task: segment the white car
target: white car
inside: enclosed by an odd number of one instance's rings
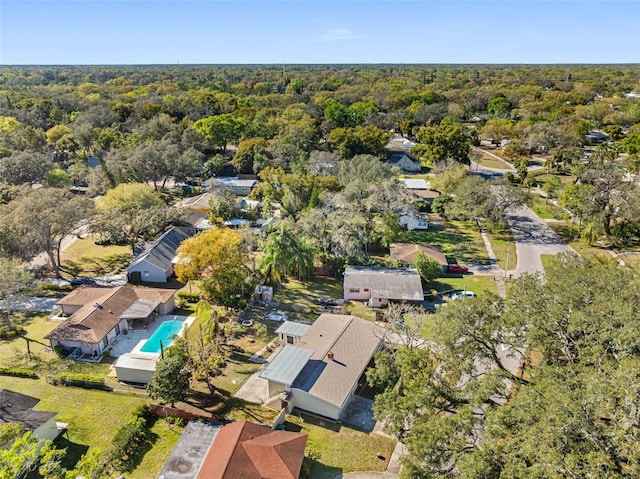
[[[454,300],[470,298],[474,298],[475,297],[475,293],[471,291],[461,291],[455,293],[451,295],[451,299]]]

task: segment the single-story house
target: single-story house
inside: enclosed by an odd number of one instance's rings
[[[259,375],[268,382],[268,399],[281,395],[281,405],[290,410],[297,408],[335,420],[339,420],[360,383],[362,376],[374,354],[382,345],[379,328],[375,323],[350,315],[322,314],[297,341],[296,345],[286,344],[267,365]]]
[[[415,143],[399,134],[394,133],[392,137],[386,146],[387,149],[393,151],[406,151],[415,146]]]
[[[418,158],[406,152],[402,151],[393,151],[395,152],[390,152],[387,158],[387,166],[392,167],[398,167],[402,172],[409,173],[416,173],[422,171],[422,166]]]
[[[284,345],[289,344],[296,345],[305,334],[306,334],[312,325],[291,321],[284,321],[276,331],[278,335],[280,344]]]
[[[205,423],[192,421],[188,423],[176,445],[164,465],[158,477],[165,479],[298,479],[303,461],[307,435],[295,432],[274,430],[268,427],[244,421],[233,422],[225,425]]]
[[[257,188],[258,184],[258,181],[254,179],[241,179],[237,177],[214,177],[207,180],[207,186],[209,190],[219,187],[227,187],[230,191],[239,196],[246,196],[250,194],[253,189]]]
[[[390,301],[407,302],[421,302],[424,298],[421,278],[416,269],[410,268],[391,268],[364,266],[348,266],[345,270],[343,283],[345,300],[365,301],[375,307],[386,307]]]
[[[209,209],[209,203],[211,196],[211,194],[207,192],[191,197],[184,198],[174,205],[174,207],[179,208],[187,208],[201,212],[208,213]]]
[[[429,218],[427,214],[423,213],[401,213],[398,218],[400,223],[407,231],[420,230],[427,230],[429,226]]]
[[[127,285],[111,288],[102,288],[90,287],[76,289],[56,303],[68,318],[44,337],[50,341],[52,349],[59,345],[68,350],[78,348],[81,354],[99,357],[103,351],[111,346],[119,335],[126,330],[149,326],[158,315],[168,315],[175,307],[174,290],[142,288],[134,288]]]
[[[40,400],[40,399],[6,389],[0,389],[0,425],[8,423],[18,423],[22,425],[25,431],[30,431],[41,440],[54,440],[63,430],[66,424],[57,425],[56,418],[57,412],[38,411],[33,409]]]
[[[176,251],[182,242],[190,237],[190,234],[179,228],[173,227],[162,235],[155,241],[142,253],[135,258],[127,268],[127,275],[129,282],[136,283],[144,282],[153,283],[165,283],[170,280],[172,275],[176,257]]]
[[[406,191],[411,195],[420,201],[427,201],[430,203],[432,203],[434,199],[441,195],[439,192],[431,189],[430,182],[423,179],[400,179]]]
[[[438,262],[442,268],[443,272],[446,272],[448,262],[440,245],[425,245],[410,243],[390,243],[390,255],[391,259],[400,263],[409,265],[413,264],[418,253],[423,253],[426,257],[431,258]]]

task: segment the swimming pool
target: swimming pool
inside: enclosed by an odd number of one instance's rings
[[[173,336],[180,333],[184,324],[184,321],[170,320],[162,323],[149,339],[143,345],[140,350],[141,352],[154,353],[160,353],[161,350],[160,345],[161,340],[163,348],[168,347],[173,341]]]

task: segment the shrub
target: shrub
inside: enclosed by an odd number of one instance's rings
[[[89,389],[93,389],[112,390],[105,383],[104,378],[87,374],[71,373],[62,373],[55,376],[46,377],[48,382],[53,385],[72,386],[81,387]]]
[[[189,303],[197,303],[200,299],[200,293],[178,292],[176,295],[178,299],[180,299],[184,300]]]
[[[0,339],[4,339],[4,340],[16,338],[16,337],[26,335],[26,330],[19,326],[15,326],[13,330],[9,329],[6,325],[2,327],[0,327]]]
[[[64,353],[64,346],[63,346],[59,344],[54,346],[54,352],[60,357],[62,357]]]
[[[25,369],[21,369],[11,368],[0,367],[0,375],[9,376],[19,377],[24,378],[30,378],[37,379],[38,375],[34,371]]]

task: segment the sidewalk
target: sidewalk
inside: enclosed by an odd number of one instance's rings
[[[485,270],[487,274],[493,274],[496,285],[498,295],[504,298],[506,295],[506,291],[504,279],[505,275],[505,271],[500,268],[496,257],[488,237],[484,230],[479,226],[482,238],[490,260],[490,267]]]

